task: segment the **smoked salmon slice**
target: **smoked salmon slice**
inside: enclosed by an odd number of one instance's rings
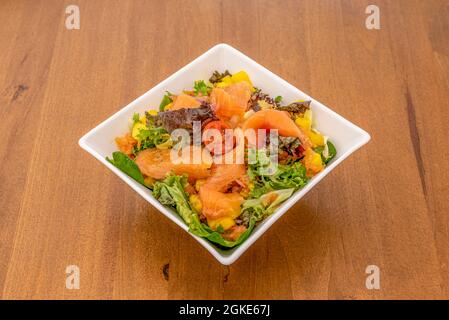
[[[243,204],[244,198],[240,194],[236,193],[224,193],[216,191],[206,188],[202,187],[199,193],[202,204],[202,212],[208,220],[216,220],[222,218],[228,217],[233,219],[237,218],[240,214],[240,209],[242,202]]]
[[[248,102],[251,97],[251,86],[246,82],[241,82],[232,84],[224,88],[214,88],[210,96],[211,97],[211,101],[214,106],[214,110],[216,115],[221,119],[228,120],[234,116],[242,117],[246,111],[248,106]]]
[[[245,131],[248,129],[277,129],[279,134],[279,135],[287,137],[295,137],[299,138],[304,149],[312,148],[312,143],[307,135],[296,125],[287,112],[283,111],[276,110],[270,109],[266,109],[255,113],[249,118],[245,121],[242,127],[243,131]],[[256,134],[257,137],[257,131]]]
[[[176,163],[172,161],[170,155],[171,149],[164,149],[162,150],[154,148],[141,151],[137,156],[135,160],[136,165],[137,165],[142,173],[147,176],[159,180],[163,179],[171,172],[177,175],[188,174],[189,180],[194,179],[204,179],[210,176],[210,170],[213,160],[209,153],[205,152],[199,147],[192,147],[191,153],[195,152],[195,150],[202,153],[201,163],[196,164],[192,161],[189,163]],[[193,157],[189,158],[193,160]]]
[[[182,94],[176,97],[172,107],[170,110],[177,110],[185,108],[187,109],[190,108],[197,108],[201,106],[201,102],[189,95],[185,94]]]
[[[216,220],[222,218],[229,218],[234,219],[240,215],[240,207],[244,199],[239,193],[224,193],[233,182],[240,179],[246,175],[246,169],[244,164],[222,164],[220,165],[215,165],[212,170],[211,175],[201,187],[199,193],[203,208],[202,212],[208,220]]]
[[[246,175],[246,168],[244,164],[222,164],[218,165],[215,165],[212,169],[210,177],[208,178],[202,186],[202,188],[221,192],[225,192],[228,188],[231,183],[242,178],[242,177]]]

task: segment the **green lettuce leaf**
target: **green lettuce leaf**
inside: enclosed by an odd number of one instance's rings
[[[271,162],[264,149],[248,151],[253,154],[249,157],[255,157],[256,160],[254,164],[248,164],[248,175],[253,185],[250,195],[251,198],[259,198],[270,191],[276,190],[291,189],[296,190],[301,188],[307,184],[308,180],[306,173],[306,168],[299,161],[289,164],[280,164],[276,165]]]
[[[117,151],[112,154],[112,159],[106,157],[106,160],[135,180],[145,186],[144,182],[144,178],[138,167],[132,159],[131,159],[125,154],[121,152]]]
[[[164,111],[166,106],[172,102],[173,102],[172,97],[171,99],[172,94],[171,93],[167,91],[162,100],[160,104],[159,109],[160,111]]]
[[[150,148],[160,147],[166,145],[172,146],[171,145],[170,133],[169,135],[164,128],[160,127],[147,127],[147,129],[141,129],[139,132],[138,137],[141,141],[139,146],[136,145],[133,149],[133,153],[136,155],[141,151]]]
[[[256,221],[253,219],[251,219],[247,229],[244,233],[242,233],[238,239],[234,241],[231,241],[224,239],[220,233],[216,231],[211,230],[209,227],[203,224],[202,225],[204,232],[202,237],[203,237],[216,244],[224,248],[232,248],[236,246],[237,246],[243,242],[248,238],[255,226]],[[194,233],[195,235],[195,232],[191,232]]]
[[[140,117],[139,113],[134,113],[133,116],[132,121],[133,119],[133,125],[134,125],[140,121]]]
[[[194,93],[197,97],[200,93],[204,96],[207,96],[210,91],[211,89],[212,91],[212,87],[208,86],[203,80],[198,80],[200,81],[195,81],[194,86]]]
[[[322,159],[325,164],[327,164],[336,156],[337,152],[335,147],[332,142],[328,141],[327,142],[326,146],[321,146],[314,149],[314,151],[320,154]]]

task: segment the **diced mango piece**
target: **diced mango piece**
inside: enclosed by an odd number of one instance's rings
[[[226,76],[222,78],[220,82],[216,84],[216,87],[220,87],[221,88],[226,87],[232,84],[233,82],[231,76]]]
[[[313,110],[310,109],[306,110],[304,114],[304,118],[308,120],[312,125],[312,111]]]
[[[313,175],[318,173],[324,169],[324,166],[322,160],[321,155],[317,153],[310,148],[305,151],[304,161],[303,159],[303,161],[306,168],[309,175]]]
[[[307,134],[312,142],[315,146],[324,146],[324,136],[319,133],[317,133],[313,131],[308,131]]]
[[[140,141],[139,137],[140,130],[145,129],[146,129],[146,125],[140,122],[136,122],[138,123],[135,123],[132,129],[132,137],[138,141]]]
[[[153,109],[151,110],[149,110],[148,113],[153,116],[156,116],[158,113],[158,111]]]
[[[203,186],[206,181],[205,179],[200,179],[196,180],[195,184],[195,188],[197,192],[199,192],[201,187]]]
[[[144,184],[148,187],[152,187],[154,184],[155,180],[151,177],[146,177],[144,180]]]
[[[192,206],[197,212],[201,212],[202,210],[202,203],[198,195],[197,194],[194,194],[190,195],[189,199]]]
[[[306,117],[298,117],[297,119],[296,117],[295,123],[302,129],[307,132],[311,130],[311,124],[312,124],[310,120],[305,118]]]
[[[233,219],[229,217],[224,217],[226,218],[222,218],[215,220],[208,220],[208,224],[211,229],[214,230],[215,230],[220,226],[224,229],[222,230],[227,230],[234,226],[236,224],[234,220],[235,219]]]
[[[242,70],[232,75],[232,80],[234,83],[241,82],[245,81],[246,82],[252,87],[253,87],[253,85],[248,74],[244,71]]]
[[[303,116],[301,117],[296,118],[295,122],[306,134],[315,146],[323,146],[324,144],[324,136],[319,133],[312,130],[312,112],[310,109],[305,112]]]
[[[254,92],[255,90],[253,85],[248,74],[244,71],[243,70],[236,73],[231,76],[226,76],[222,78],[220,82],[215,85],[216,87],[223,88],[235,83],[243,82],[247,82],[250,86],[251,87],[251,91]]]

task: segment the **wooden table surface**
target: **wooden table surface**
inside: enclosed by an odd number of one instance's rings
[[[153,298],[160,299],[311,299],[449,298],[449,0],[376,0],[244,1],[240,0],[204,1],[103,1],[1,0],[0,5],[0,251],[0,297],[6,299],[22,298],[91,299]],[[192,238],[163,216],[107,169],[78,146],[78,139],[97,124],[214,45],[222,42],[234,46],[369,132],[373,140],[342,164],[285,215],[235,263],[228,267],[221,265]],[[374,3],[380,7],[381,30],[367,30],[365,7]],[[81,30],[67,30],[65,7],[75,3],[80,7]],[[365,285],[367,265],[377,265],[380,269],[380,290],[368,290]],[[69,264],[80,267],[80,290],[66,289],[66,268]]]

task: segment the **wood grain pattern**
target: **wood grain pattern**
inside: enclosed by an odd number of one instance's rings
[[[2,0],[0,4],[0,134],[2,138],[0,149],[0,297],[4,299],[26,298],[183,299],[250,299],[254,298],[293,299],[346,299],[449,298],[449,138],[449,0],[376,0],[381,12],[381,31],[369,31],[365,26],[367,0],[239,1],[112,1]],[[339,167],[267,232],[252,248],[230,267],[221,266],[192,238],[166,219],[104,167],[77,146],[77,141],[88,130],[218,42],[229,43],[366,130],[372,135],[372,141]],[[81,29],[71,31],[64,27],[66,5],[78,4],[81,11]],[[365,286],[365,268],[372,263],[381,268],[381,290],[368,291]],[[67,290],[65,268],[71,264],[79,265],[81,272],[81,290]]]

